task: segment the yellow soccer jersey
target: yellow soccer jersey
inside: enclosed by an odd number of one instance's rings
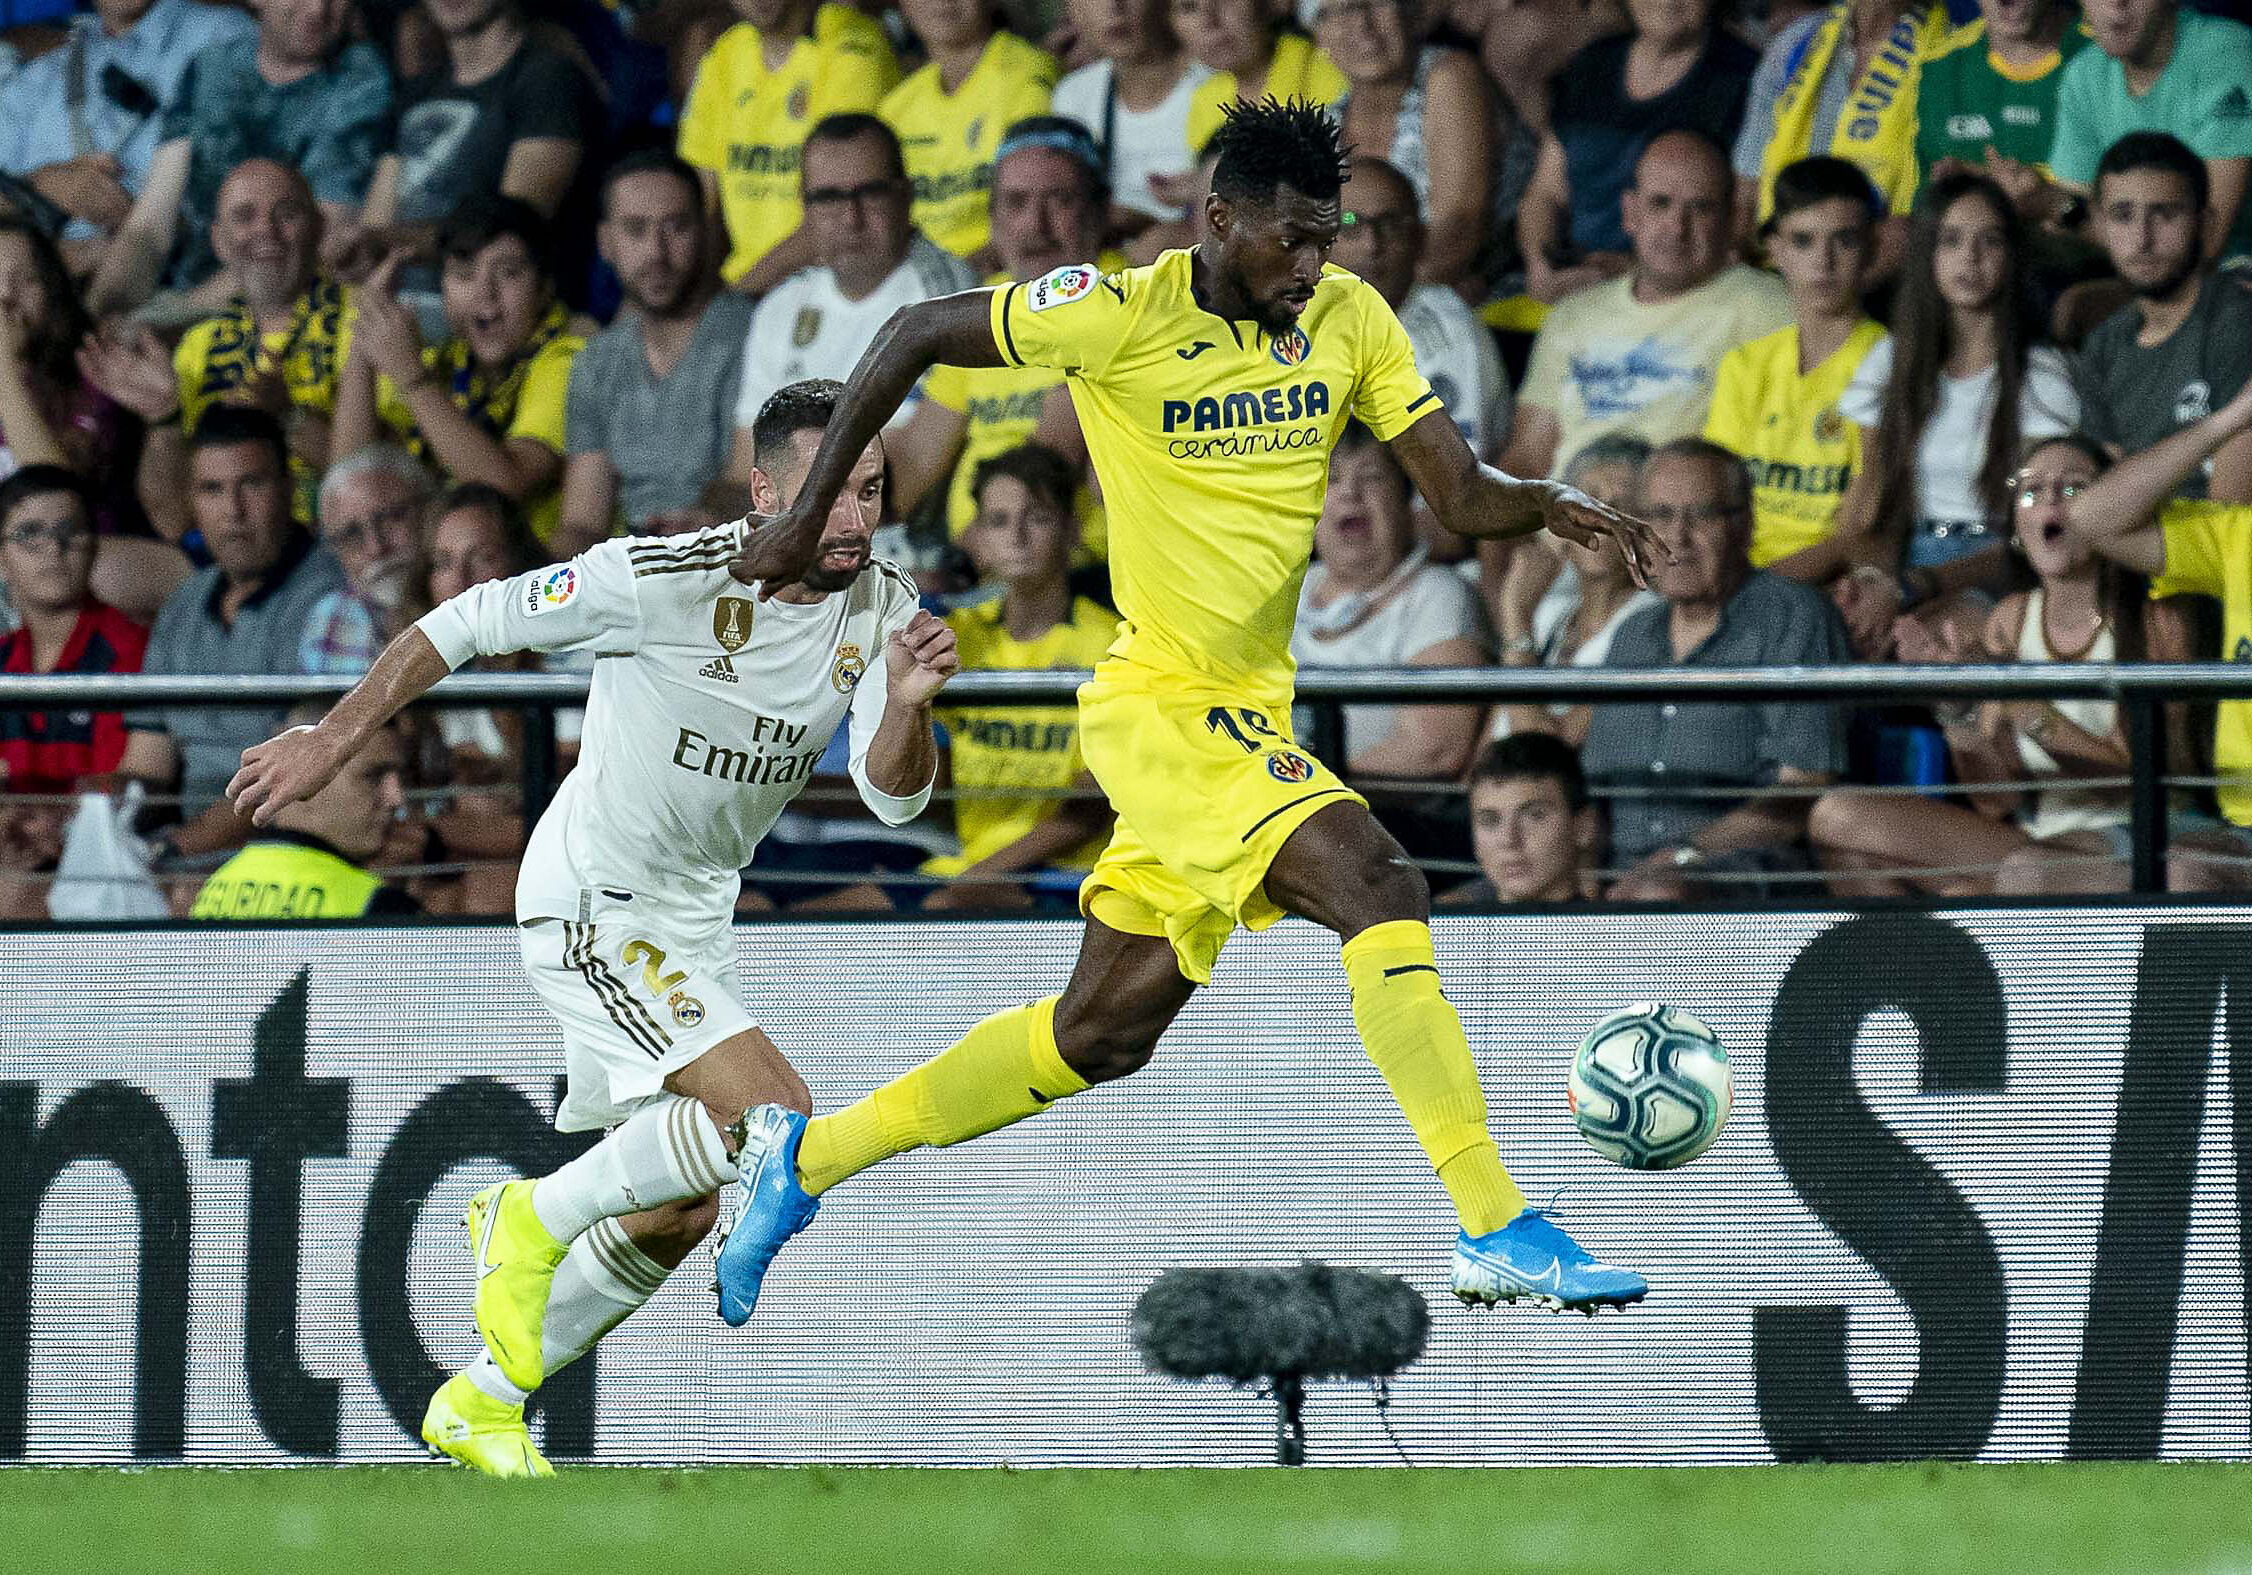
[[[1260,96],[1286,100],[1298,97],[1326,107],[1345,97],[1349,85],[1341,70],[1309,37],[1294,33],[1283,33],[1277,41]],[[1238,99],[1239,91],[1234,72],[1218,72],[1207,77],[1194,93],[1186,123],[1187,143],[1192,150],[1201,150],[1223,121],[1225,107]]]
[[[1377,291],[1350,273],[1328,266],[1299,323],[1277,338],[1254,322],[1222,320],[1197,303],[1192,281],[1193,250],[1176,250],[1143,267],[1108,274],[1081,263],[993,293],[991,329],[1008,365],[1047,366],[1065,372],[1107,508],[1112,587],[1125,624],[1111,654],[1153,670],[1283,703],[1292,687],[1290,641],[1332,448],[1347,419],[1356,417],[1386,441],[1442,406],[1416,367],[1406,334]]]
[[[2153,585],[2153,596],[2194,593],[2218,597],[2223,607],[2222,654],[2227,661],[2252,664],[2252,505],[2195,500],[2171,502],[2160,514],[2165,550],[2164,576]],[[2219,703],[2214,746],[2214,762],[2217,775],[2252,773],[2252,701],[2229,700]],[[2252,826],[2252,785],[2218,788],[2218,804],[2223,814],[2235,824]]]
[[[1839,413],[1838,403],[1865,356],[1886,335],[1877,323],[1865,319],[1856,325],[1842,346],[1806,375],[1799,372],[1799,336],[1795,325],[1770,333],[1729,351],[1720,363],[1702,436],[1745,458],[1753,476],[1755,524],[1750,560],[1759,568],[1827,539],[1835,529],[1846,486],[1861,457],[1861,429]]]
[[[884,98],[879,112],[899,136],[914,191],[912,221],[931,241],[964,258],[983,250],[990,238],[990,192],[993,160],[1004,130],[1015,121],[1049,111],[1058,70],[1053,57],[1005,29],[992,36],[971,72],[953,93],[944,92],[935,62],[915,71]]]
[[[954,870],[974,864],[1021,838],[1056,809],[1060,797],[1083,771],[1076,706],[941,709],[938,716],[949,737],[961,856]],[[1117,615],[1089,598],[1076,598],[1069,618],[1033,642],[1016,641],[1003,626],[999,601],[959,610],[945,619],[957,636],[962,668],[1027,670],[1090,667],[1101,660],[1117,631]],[[1107,837],[1101,835],[1053,863],[1064,868],[1091,868]]]
[[[339,375],[350,345],[355,313],[350,288],[326,278],[317,280],[295,304],[288,325],[276,331],[260,333],[247,306],[237,299],[226,311],[191,325],[176,345],[173,358],[184,428],[191,435],[208,405],[268,374],[279,375],[292,405],[324,417],[332,416]],[[293,515],[302,523],[313,523],[318,476],[292,453]]]
[[[814,124],[831,113],[874,110],[898,79],[896,60],[878,24],[846,5],[825,3],[817,10],[811,36],[799,38],[780,67],[770,71],[764,63],[761,34],[747,23],[738,23],[722,35],[701,62],[681,122],[677,151],[689,164],[715,173],[731,250],[722,271],[729,282],[743,277],[770,249],[793,232],[801,219],[799,167],[803,139]]]
[[[561,333],[542,346],[522,368],[522,377],[509,379],[482,401],[466,373],[467,348],[458,341],[424,350],[425,363],[448,379],[455,402],[483,429],[505,441],[531,437],[562,455],[566,447],[565,410],[570,370],[585,341],[575,334]],[[436,465],[410,409],[389,377],[378,375],[378,419],[417,457]],[[524,519],[536,538],[545,545],[560,520],[561,480],[546,492],[524,500]]]

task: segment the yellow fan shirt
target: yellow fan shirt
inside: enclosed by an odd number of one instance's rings
[[[961,853],[958,860],[940,860],[930,873],[956,873],[1019,840],[1049,815],[1085,768],[1078,741],[1078,708],[1069,705],[1052,707],[941,708],[937,717],[948,733]],[[956,634],[962,670],[1087,668],[1100,661],[1117,632],[1118,616],[1094,600],[1076,597],[1069,617],[1033,641],[1018,641],[1004,628],[1000,601],[959,610],[945,618]],[[1107,839],[1107,832],[1051,863],[1060,868],[1090,868]]]
[[[1303,99],[1325,107],[1345,97],[1349,84],[1341,70],[1310,38],[1298,33],[1284,33],[1278,38],[1260,95],[1282,100]],[[1219,71],[1204,79],[1193,95],[1186,124],[1187,144],[1191,150],[1201,150],[1223,122],[1225,107],[1240,97],[1235,73]]]
[[[741,278],[771,249],[795,230],[801,218],[799,167],[803,141],[812,126],[831,113],[873,112],[898,79],[896,59],[879,25],[861,13],[838,3],[819,7],[810,36],[799,37],[778,69],[765,66],[761,33],[742,22],[723,33],[700,63],[681,122],[677,151],[687,163],[715,174],[730,251],[722,272],[730,282]]]
[[[1058,72],[1054,58],[1005,29],[993,34],[972,70],[953,93],[945,92],[935,61],[912,73],[883,99],[879,112],[900,139],[913,190],[912,221],[933,243],[966,258],[985,248],[990,238],[990,192],[994,155],[1005,130],[1021,118],[1048,113]]]
[[[207,406],[267,375],[279,376],[291,405],[325,418],[332,415],[341,369],[348,354],[356,311],[349,286],[321,277],[294,304],[286,326],[262,333],[246,305],[238,297],[224,311],[190,325],[175,347],[173,357],[184,430],[191,437]],[[314,522],[318,476],[293,450],[290,460],[293,517],[307,526]]]
[[[1839,401],[1867,353],[1886,336],[1882,326],[1864,318],[1839,348],[1809,372],[1800,374],[1799,331],[1794,324],[1730,350],[1720,362],[1702,435],[1744,457],[1753,477],[1755,522],[1750,561],[1759,568],[1827,539],[1834,532],[1847,483],[1861,459],[1861,429],[1839,413]]]
[[[992,293],[991,330],[1007,364],[1064,371],[1107,507],[1112,590],[1125,624],[1110,654],[1156,674],[1206,688],[1221,684],[1276,706],[1287,705],[1295,669],[1290,642],[1333,447],[1348,418],[1388,441],[1442,405],[1416,366],[1406,333],[1376,290],[1348,272],[1327,266],[1299,322],[1277,337],[1252,320],[1224,320],[1201,305],[1192,280],[1193,250],[1174,250],[1147,266],[1107,274],[1081,263]]]
[[[2152,587],[2153,597],[2193,592],[2219,598],[2223,613],[2221,655],[2230,662],[2252,663],[2252,505],[2184,499],[2168,504],[2159,514],[2164,540],[2164,574]],[[2252,701],[2226,699],[2218,704],[2213,763],[2217,775],[2252,774]],[[2252,826],[2252,783],[2218,788],[2218,805],[2225,818],[2238,825]]]
[[[566,448],[565,412],[570,370],[585,341],[575,334],[557,333],[524,363],[520,376],[489,392],[475,385],[467,345],[458,339],[424,349],[424,363],[444,378],[454,402],[481,428],[504,443],[520,438],[534,439],[562,455]],[[412,412],[388,376],[378,376],[378,419],[418,458],[435,465],[436,457],[420,434]],[[544,546],[560,520],[561,479],[544,493],[522,500],[526,525]]]

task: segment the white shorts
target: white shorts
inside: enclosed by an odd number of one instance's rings
[[[739,1000],[731,931],[725,928],[701,945],[683,942],[649,926],[617,922],[619,916],[607,914],[596,924],[545,918],[524,921],[519,930],[525,965],[535,992],[562,1029],[568,1074],[567,1092],[555,1122],[565,1132],[612,1126],[660,1095],[665,1078],[723,1041],[755,1027]]]

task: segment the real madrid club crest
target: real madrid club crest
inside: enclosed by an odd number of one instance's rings
[[[699,669],[699,676],[732,683],[738,681],[730,658],[749,641],[755,613],[755,604],[744,598],[723,596],[716,601],[713,616],[713,635],[723,654]]]
[[[866,662],[857,643],[840,642],[830,676],[834,688],[841,693],[852,693],[865,672]]]
[[[705,1019],[705,1008],[702,1002],[680,990],[676,990],[666,999],[677,1027],[684,1029],[693,1029]]]
[[[1310,340],[1301,327],[1294,326],[1282,334],[1274,337],[1270,344],[1270,353],[1273,360],[1284,367],[1293,367],[1302,364],[1310,354]]]

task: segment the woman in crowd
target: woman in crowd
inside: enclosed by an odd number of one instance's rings
[[[1655,600],[1654,593],[1635,587],[1618,543],[1605,538],[1587,546],[1542,534],[1517,542],[1500,595],[1501,662],[1511,667],[1604,665],[1614,634],[1627,617]],[[1563,480],[1612,507],[1632,510],[1638,473],[1650,450],[1647,443],[1629,434],[1615,433],[1599,438],[1579,451],[1568,467]],[[1576,748],[1585,738],[1591,715],[1590,705],[1528,703],[1497,706],[1490,735],[1496,738],[1527,730],[1556,734]]]
[[[1579,288],[1616,276],[1632,264],[1620,209],[1637,157],[1652,137],[1683,127],[1701,132],[1725,148],[1735,141],[1756,54],[1715,22],[1715,0],[1627,0],[1632,32],[1591,43],[1570,61],[1552,84],[1548,120],[1532,180],[1517,209],[1518,242],[1525,261],[1528,293],[1550,303]]]
[[[1958,780],[1971,789],[1967,802],[1937,801],[1918,795],[1827,794],[1812,809],[1808,835],[1840,896],[1900,895],[1915,892],[1945,896],[2124,889],[2128,804],[2124,788],[2076,786],[2074,778],[2124,776],[2130,758],[2119,706],[2103,699],[1964,702],[1938,707]],[[1964,635],[1962,623],[1900,618],[1895,632],[1899,659],[1912,663],[1987,661],[2002,663],[2184,661],[2192,656],[2192,628],[2174,600],[2148,601],[2148,581],[2104,561],[2069,531],[2070,500],[2109,466],[2103,447],[2076,433],[2036,440],[2012,481],[2015,552],[2021,554],[2036,583],[2001,600],[1979,634]],[[2049,779],[2057,784],[2025,792],[1980,785]],[[2187,756],[2186,729],[2171,716],[2168,731],[2181,759]]]
[[[1226,105],[1269,97],[1328,105],[1344,95],[1350,85],[1335,63],[1293,24],[1289,0],[1173,0],[1173,26],[1187,53],[1213,73],[1196,89],[1187,126],[1189,147],[1201,151],[1221,124]]]
[[[1777,177],[1773,213],[1761,232],[1771,260],[1790,289],[1793,324],[1730,350],[1719,365],[1703,435],[1746,458],[1754,480],[1752,564],[1809,584],[1824,585],[1850,566],[1836,531],[1847,488],[1862,463],[1861,430],[1840,415],[1840,403],[1861,365],[1884,337],[1884,330],[1861,310],[1860,299],[1878,220],[1873,189],[1857,165],[1825,155],[1792,163]]]
[[[1868,351],[1839,405],[1844,417],[1861,427],[1862,464],[1848,486],[1840,522],[1856,572],[1840,583],[1839,599],[1860,649],[1871,628],[1888,627],[1901,608],[1964,590],[2008,590],[2015,572],[2006,546],[2011,478],[2024,441],[2074,430],[2080,405],[2065,359],[2054,347],[2038,343],[2021,223],[2000,188],[1983,176],[1956,172],[1933,181],[1917,200],[1890,338]]]
[[[1291,653],[1302,667],[1475,666],[1489,660],[1485,626],[1476,594],[1459,574],[1430,562],[1416,538],[1410,485],[1388,449],[1357,423],[1348,427],[1332,457],[1328,487],[1315,531],[1316,562],[1305,579]],[[1476,706],[1354,705],[1345,713],[1345,755],[1352,775],[1433,781],[1458,779],[1467,766],[1477,740],[1480,712]]]
[[[566,397],[571,364],[583,346],[556,291],[544,244],[545,222],[529,205],[501,197],[451,218],[440,230],[441,288],[450,337],[439,346],[423,347],[412,313],[389,290],[394,261],[357,295],[358,316],[337,397],[332,451],[346,454],[389,434],[454,483],[477,481],[495,487],[523,509],[536,537],[545,542],[559,519]]]
[[[993,0],[902,0],[901,12],[930,58],[886,95],[877,111],[899,136],[914,194],[911,223],[935,244],[969,260],[981,275],[999,266],[991,246],[989,199],[994,158],[1006,129],[1024,118],[1048,113],[1059,73],[1053,57],[1002,26]]]
[[[1086,126],[1104,152],[1109,167],[1112,201],[1105,238],[1117,245],[1147,229],[1184,218],[1182,179],[1197,162],[1186,132],[1192,101],[1210,73],[1184,50],[1171,29],[1166,0],[1069,0],[1068,15],[1079,46],[1092,59],[1063,78],[1054,93],[1053,110]]]
[[[1310,7],[1314,38],[1347,78],[1348,90],[1332,107],[1343,123],[1345,142],[1400,169],[1414,187],[1426,227],[1426,243],[1416,274],[1418,281],[1462,289],[1474,299],[1483,297],[1475,272],[1490,237],[1492,115],[1485,80],[1476,63],[1467,53],[1418,43],[1421,34],[1413,0],[1303,0]]]

